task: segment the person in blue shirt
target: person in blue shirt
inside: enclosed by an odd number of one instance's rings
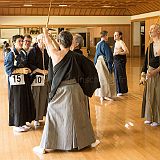
[[[9,90],[9,126],[14,126],[14,131],[19,132],[23,132],[27,131],[31,128],[25,124],[27,123],[25,122],[30,122],[35,119],[35,111],[31,89],[30,82],[30,75],[31,71],[28,66],[27,55],[27,53],[22,49],[24,36],[20,35],[16,35],[12,37],[13,44],[13,48],[11,50],[7,55],[4,62],[5,70],[8,76]]]
[[[94,63],[98,73],[100,84],[100,88],[96,89],[95,93],[95,97],[96,96],[100,97],[101,103],[104,99],[107,100],[113,100],[113,99],[116,95],[116,91],[114,79],[113,68],[113,55],[110,47],[107,43],[108,39],[108,33],[107,31],[103,31],[99,34],[101,34],[101,40],[97,43],[96,48],[96,53],[94,59]]]

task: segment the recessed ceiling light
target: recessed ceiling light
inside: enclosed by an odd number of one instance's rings
[[[115,7],[113,6],[109,6],[105,5],[101,7],[108,8]]]
[[[59,6],[62,7],[66,7],[68,5],[64,4],[60,4]]]
[[[33,5],[31,4],[24,4],[25,7],[31,7]]]

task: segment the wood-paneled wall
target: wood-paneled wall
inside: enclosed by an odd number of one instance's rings
[[[131,46],[131,54],[132,52],[131,57],[141,57],[141,46],[140,45],[138,46],[134,46],[133,43],[133,33],[134,35],[133,30],[134,26],[133,28],[133,21],[131,24],[131,43],[132,41]]]
[[[154,24],[159,23],[160,25],[160,20],[158,20],[158,17],[150,17],[152,18],[147,18],[145,21],[145,47],[146,49],[149,44],[150,39],[149,34],[149,30],[151,25]],[[158,21],[159,21],[159,22],[158,23]]]
[[[87,31],[88,32],[90,33],[90,47],[94,47],[95,46],[94,43],[94,38],[100,37],[101,27],[97,27],[93,28],[88,28]]]
[[[94,54],[94,38],[99,38],[100,36],[100,32],[104,30],[107,30],[108,31],[108,35],[109,37],[113,37],[115,31],[121,31],[123,34],[123,40],[126,44],[127,48],[128,46],[129,51],[132,51],[131,50],[131,38],[130,29],[130,25],[105,25],[103,26],[94,28],[90,28],[89,27],[88,32],[90,32],[90,42],[91,50],[93,50],[93,53],[91,54]],[[128,53],[130,54],[127,56],[131,56],[131,52]]]

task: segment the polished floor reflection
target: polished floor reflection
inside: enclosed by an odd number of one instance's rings
[[[7,79],[4,72],[3,61],[3,57],[1,53],[0,64],[0,107],[0,128],[0,160],[36,160],[40,159],[49,160],[112,160],[160,160],[160,137],[159,139],[160,131],[160,127],[154,127],[148,126],[143,123],[144,120],[140,118],[141,108],[142,95],[143,91],[143,86],[139,86],[140,65],[142,64],[141,59],[135,58],[128,58],[127,67],[127,72],[129,89],[129,93],[123,96],[117,97],[115,101],[104,101],[101,103],[98,97],[93,96],[90,100],[91,108],[91,118],[95,133],[97,137],[101,142],[99,146],[94,149],[88,148],[84,150],[76,152],[75,151],[69,152],[55,152],[47,154],[40,156],[35,155],[32,150],[33,147],[39,144],[42,133],[43,127],[37,128],[25,133],[14,133],[12,127],[8,127],[8,107],[7,84]]]

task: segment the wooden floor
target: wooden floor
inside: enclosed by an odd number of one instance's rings
[[[97,137],[101,142],[99,146],[94,149],[88,149],[77,152],[55,152],[44,155],[40,157],[35,154],[32,150],[33,147],[39,144],[41,138],[43,127],[36,129],[32,129],[31,131],[24,133],[13,133],[12,127],[8,127],[8,106],[7,87],[7,83],[3,65],[2,55],[1,53],[0,70],[0,128],[0,160],[36,160],[40,159],[49,160],[112,160],[160,160],[160,127],[152,127],[144,125],[143,122],[144,120],[140,118],[142,96],[143,90],[143,86],[139,86],[139,78],[140,72],[141,60],[137,58],[131,59],[128,58],[127,67],[127,71],[129,87],[129,92],[127,95],[117,98],[117,100],[112,102],[105,101],[101,104],[98,97],[93,97],[90,99],[91,109],[91,118],[95,133]]]

